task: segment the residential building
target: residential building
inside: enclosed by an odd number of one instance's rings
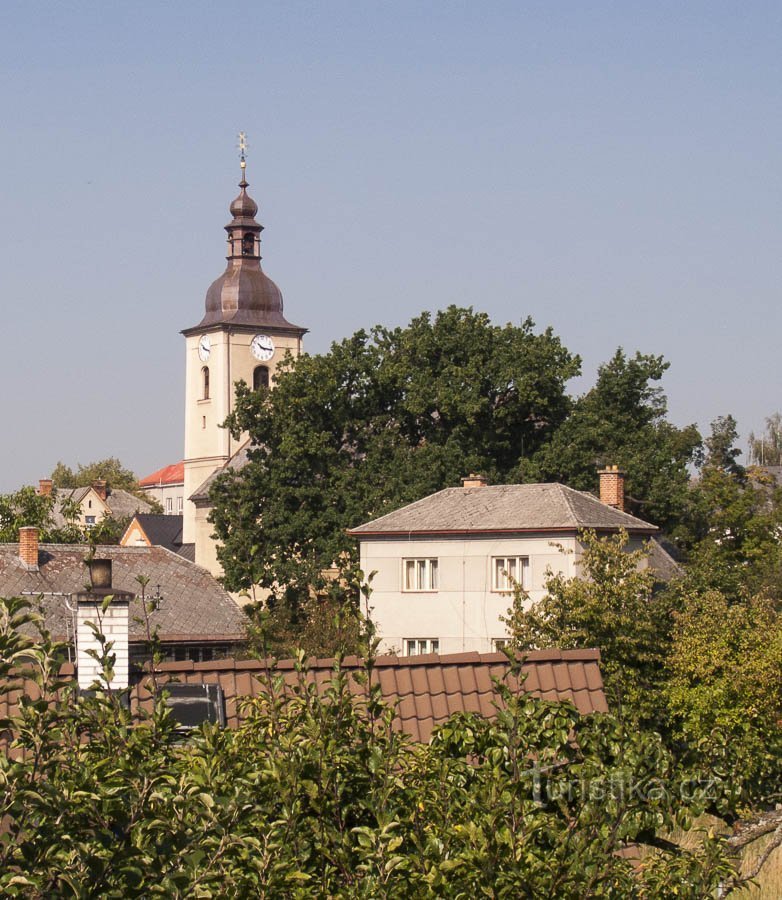
[[[636,549],[657,534],[657,527],[624,512],[623,472],[610,466],[601,473],[601,499],[557,483],[489,486],[479,475],[465,478],[462,487],[445,489],[349,531],[359,542],[361,570],[372,577],[370,605],[381,642],[380,650],[410,656],[426,653],[487,652],[504,645],[507,631],[502,620],[512,604],[514,586],[519,585],[532,603],[545,595],[545,582],[548,572],[559,572],[570,578],[578,574],[582,548],[579,533],[588,528],[603,536],[624,529],[629,537],[628,550]],[[668,577],[676,565],[660,545],[654,545],[654,565],[660,568],[660,577]]]
[[[120,547],[101,545],[98,552],[113,568],[112,592],[127,595],[125,617],[130,662],[145,657],[147,636],[143,599],[150,601],[149,627],[157,630],[166,658],[173,660],[210,660],[234,652],[244,636],[245,616],[230,597],[208,572],[169,550],[159,546]],[[21,528],[19,543],[0,544],[0,596],[29,596],[34,606],[39,606],[47,628],[55,638],[74,646],[78,627],[78,597],[85,593],[85,584],[91,580],[84,561],[91,555],[89,546],[39,543],[37,528]],[[147,581],[143,588],[139,576]]]
[[[140,513],[134,516],[120,540],[120,546],[126,547],[153,546],[161,546],[189,560],[194,563],[194,544],[183,544],[182,537],[183,516]]]
[[[58,488],[56,494],[56,502],[52,515],[55,526],[60,527],[72,523],[84,529],[88,529],[108,517],[120,520],[131,517],[138,512],[152,512],[153,506],[148,501],[124,489],[113,489],[103,480],[98,480],[89,486],[74,488]],[[51,479],[40,479],[38,493],[42,495],[50,495],[53,489]],[[75,509],[76,515],[72,517],[69,508]]]
[[[139,480],[139,489],[151,499],[160,504],[164,514],[169,515],[182,516],[184,508],[184,460],[174,464],[168,465]]]

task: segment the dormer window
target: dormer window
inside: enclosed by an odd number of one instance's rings
[[[207,400],[210,398],[210,375],[208,366],[204,366],[202,369],[202,399]]]
[[[255,240],[254,235],[250,232],[243,234],[242,241],[242,256],[253,256],[255,249]]]

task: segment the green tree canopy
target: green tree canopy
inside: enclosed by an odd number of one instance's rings
[[[72,488],[89,486],[99,480],[105,480],[110,488],[134,491],[138,486],[138,481],[134,473],[123,465],[117,457],[110,457],[86,464],[77,464],[76,471],[62,462],[58,462],[51,474],[53,486],[59,488]]]
[[[688,746],[690,756],[700,768],[732,774],[727,795],[722,801],[725,806],[761,800],[778,801],[782,786],[782,618],[771,601],[761,596],[732,601],[717,591],[688,591],[681,610],[676,613],[672,641],[666,662],[667,676],[665,694],[676,738]]]
[[[605,464],[616,464],[626,471],[626,497],[628,511],[665,529],[675,529],[685,508],[689,476],[687,467],[696,457],[702,440],[694,425],[679,429],[666,421],[667,403],[663,390],[657,385],[669,365],[660,357],[637,353],[629,359],[620,348],[611,360],[599,368],[596,385],[576,401],[571,414],[539,451],[520,465],[520,479],[526,481],[559,481],[577,489],[596,492],[598,488],[597,468]]]
[[[782,465],[782,414],[775,412],[765,420],[765,431],[757,437],[752,431],[749,437],[749,453],[750,463],[763,466],[777,466]]]
[[[457,714],[437,729],[430,744],[414,745],[395,728],[370,660],[355,684],[337,661],[330,684],[321,694],[298,656],[299,681],[289,693],[273,682],[245,707],[243,724],[231,733],[206,724],[183,741],[160,693],[151,712],[136,718],[104,680],[78,698],[73,685],[58,680],[56,650],[46,635],[39,641],[26,636],[37,621],[20,600],[0,601],[0,686],[14,692],[26,678],[30,697],[1,725],[12,752],[0,754],[0,812],[5,840],[0,841],[0,893],[12,897],[327,897],[362,898],[567,897],[708,898],[733,871],[720,835],[703,836],[688,849],[657,839],[677,823],[687,829],[702,806],[701,792],[684,783],[658,735],[642,732],[609,714],[578,715],[572,704],[547,702],[504,684],[497,685],[502,709],[490,720],[474,714]],[[639,867],[625,852],[640,842],[649,850]],[[105,644],[101,658],[106,676],[111,668],[111,645]]]
[[[647,548],[627,550],[627,533],[602,538],[590,531],[581,534],[582,553],[577,576],[571,578],[559,573],[549,573],[545,583],[546,595],[538,602],[530,605],[524,593],[518,590],[507,623],[512,645],[521,651],[555,647],[565,649],[600,648],[602,666],[609,703],[648,722],[659,723],[660,705],[656,693],[659,687],[671,631],[670,609],[664,597],[654,593],[655,577],[648,565]]]
[[[334,344],[328,354],[291,359],[272,392],[238,387],[236,409],[228,423],[237,437],[245,431],[251,438],[250,462],[240,473],[220,479],[213,490],[213,520],[222,548],[219,553],[227,585],[235,591],[257,583],[276,591],[305,596],[310,586],[319,584],[321,570],[355,556],[355,545],[344,529],[449,485],[471,471],[482,471],[497,483],[511,479],[523,455],[534,453],[566,418],[571,407],[564,386],[579,370],[579,362],[549,330],[536,334],[529,319],[518,325],[494,326],[485,314],[452,307],[433,316],[425,312],[404,328],[375,327]]]

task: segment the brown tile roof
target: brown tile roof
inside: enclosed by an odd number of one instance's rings
[[[428,742],[434,727],[456,712],[471,711],[489,717],[494,715],[498,699],[492,679],[508,675],[509,663],[505,654],[470,652],[440,656],[433,654],[411,657],[383,656],[376,659],[375,674],[385,701],[396,706],[395,728],[410,734],[415,741]],[[546,650],[530,652],[521,667],[526,677],[525,688],[542,699],[571,701],[581,714],[608,711],[599,666],[599,650]],[[270,676],[281,674],[288,688],[298,682],[299,676],[291,660],[268,664],[261,661],[224,660],[210,663],[164,663],[158,668],[162,679],[190,684],[219,683],[224,691],[228,724],[235,728],[241,718],[241,697],[256,696],[268,686]],[[305,679],[322,691],[329,685],[333,669],[333,659],[312,659]],[[142,683],[134,687],[136,702],[149,703],[149,695]],[[359,659],[348,657],[343,667],[353,673],[363,670]],[[367,688],[351,676],[349,686],[354,695],[363,696]],[[515,689],[518,685],[514,678],[509,678],[509,686]]]
[[[656,526],[608,506],[590,494],[556,483],[542,484],[503,485],[465,488],[461,487],[447,488],[350,530],[350,534],[360,538],[375,535],[441,533],[559,531],[576,531],[581,529],[616,530],[623,528],[629,532],[651,534],[657,531]]]
[[[162,547],[122,547],[101,545],[96,555],[113,560],[113,587],[139,594],[141,589],[135,578],[140,575],[148,577],[147,595],[154,595],[159,588],[163,601],[158,609],[150,615],[152,626],[158,625],[161,639],[169,641],[239,640],[243,634],[244,616],[230,596],[206,570]],[[83,590],[88,580],[84,559],[90,548],[85,545],[41,544],[39,548],[39,570],[29,571],[19,559],[18,544],[0,544],[0,596],[33,595],[42,594],[42,610],[48,628],[57,639],[69,639],[73,632],[71,615],[66,605],[67,595]],[[130,641],[144,639],[144,629],[133,619],[141,615],[140,603],[136,599],[130,606]]]

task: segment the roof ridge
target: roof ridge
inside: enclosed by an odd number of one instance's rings
[[[553,482],[560,490],[560,494],[564,499],[571,516],[577,525],[579,524],[578,515],[571,501],[569,494],[570,491],[576,492],[575,490],[559,482]],[[583,493],[582,491],[577,493]]]

